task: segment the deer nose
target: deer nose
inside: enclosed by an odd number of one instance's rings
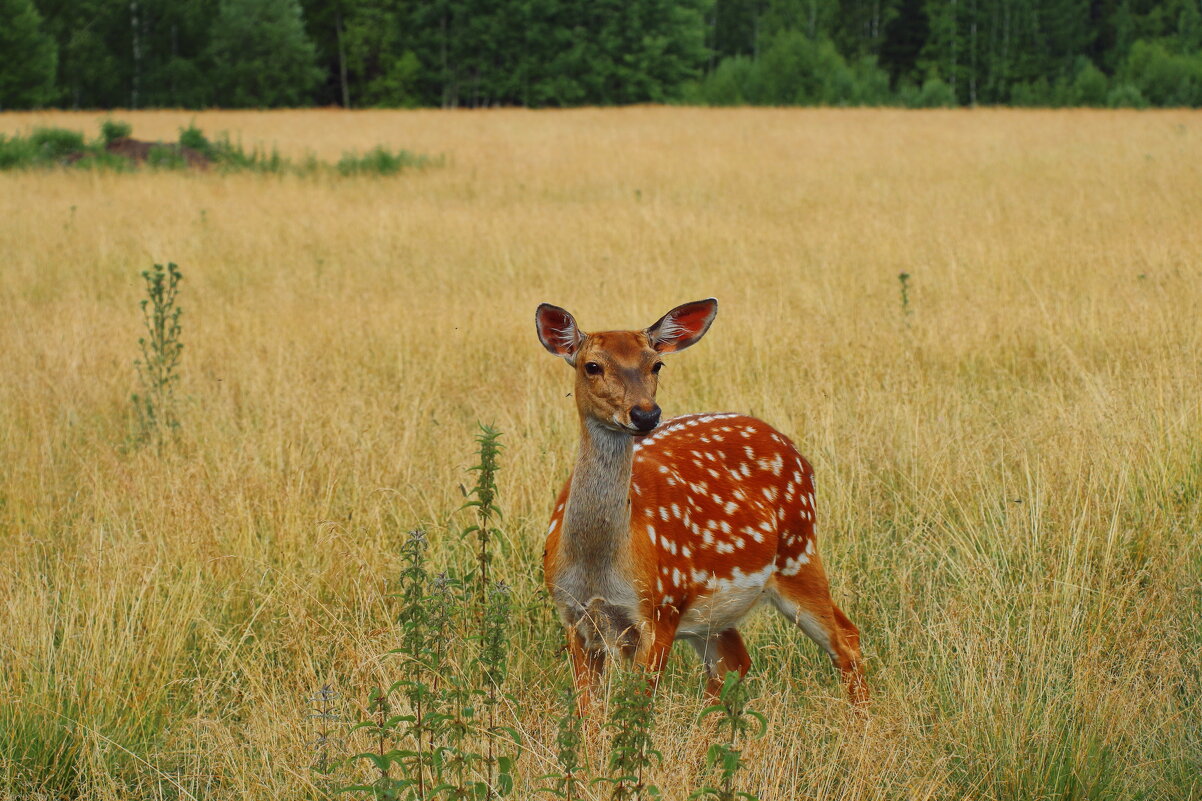
[[[630,418],[635,427],[644,432],[649,431],[657,425],[660,419],[661,411],[659,405],[653,405],[649,410],[638,406],[634,407],[630,410]]]

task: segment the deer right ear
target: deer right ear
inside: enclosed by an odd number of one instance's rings
[[[575,356],[585,336],[580,330],[571,314],[564,309],[550,304],[544,303],[539,305],[536,314],[536,328],[540,341],[547,350],[554,355],[563,357],[570,364],[575,365]]]

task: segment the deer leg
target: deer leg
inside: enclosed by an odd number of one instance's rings
[[[750,667],[750,660],[739,632],[732,628],[706,638],[696,637],[689,640],[702,660],[707,676],[706,693],[711,698],[716,698],[722,688],[726,674],[732,670],[737,670],[741,676],[746,675]]]
[[[825,651],[841,674],[852,704],[862,705],[868,702],[868,690],[863,675],[858,629],[834,603],[830,597],[828,583],[816,556],[794,576],[776,575],[773,587],[768,594],[774,606]]]
[[[577,709],[581,717],[587,717],[592,701],[592,695],[599,683],[605,664],[605,650],[586,648],[583,637],[572,627],[568,632],[568,647],[572,666],[575,690],[577,694]]]
[[[674,616],[668,620],[657,615],[651,623],[652,630],[646,636],[640,637],[639,646],[635,656],[635,663],[648,672],[648,679],[651,691],[655,690],[663,670],[666,665],[675,636],[678,619]]]

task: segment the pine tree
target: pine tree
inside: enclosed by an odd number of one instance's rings
[[[57,60],[57,48],[53,38],[43,30],[43,20],[31,0],[0,0],[0,92],[0,109],[38,107],[54,100]]]
[[[316,66],[316,51],[305,30],[298,0],[220,0],[217,16],[213,24],[209,54],[213,67],[214,100],[218,105],[236,107],[303,106],[310,98],[310,92],[321,78],[321,72]]]

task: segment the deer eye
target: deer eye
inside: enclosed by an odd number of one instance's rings
[[[653,373],[658,375],[665,364],[662,362],[656,362],[651,369]]]
[[[595,362],[587,362],[585,365],[585,372],[590,375],[600,375],[602,372],[602,366]]]

